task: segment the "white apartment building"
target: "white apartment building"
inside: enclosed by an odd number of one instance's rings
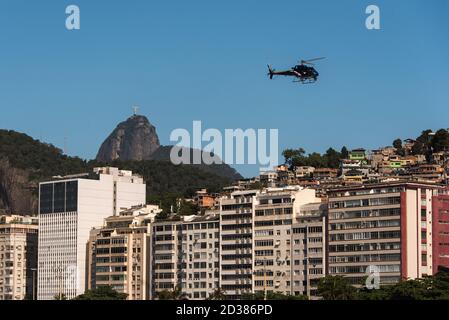
[[[85,292],[87,279],[86,272],[86,246],[91,228],[102,225],[105,218],[112,215],[116,215],[122,210],[137,205],[146,204],[146,185],[141,177],[133,175],[131,171],[120,170],[112,167],[104,167],[102,168],[95,168],[92,174],[61,177],[53,181],[40,183],[39,198],[38,281],[37,296],[39,300],[50,300],[59,295],[64,295],[68,298],[72,298]]]
[[[225,196],[220,199],[220,282],[220,287],[225,293],[227,299],[241,299],[243,294],[252,293],[253,289],[252,280],[253,264],[252,260],[253,256],[252,236],[253,230],[253,214],[255,207],[255,198],[260,190],[234,191],[229,196]]]
[[[319,279],[326,274],[326,228],[328,207],[327,203],[319,202],[315,202],[302,205],[299,212],[297,212],[293,221],[292,228],[292,283],[291,294],[296,295],[306,295],[311,299],[318,299],[317,294],[317,287]]]
[[[201,216],[185,216],[180,220],[169,220],[156,222],[153,227],[153,268],[154,298],[163,291],[171,291],[178,289],[182,295],[190,299],[207,299],[219,286],[219,220],[217,215],[212,213]]]
[[[258,190],[235,191],[221,198],[220,207],[220,287],[225,293],[227,299],[239,299],[244,298],[246,294],[275,292],[293,295],[305,294],[312,298],[314,291],[313,280],[325,274],[325,217],[327,210],[327,205],[316,196],[315,190],[305,188],[298,186],[290,186],[281,188],[266,188]]]

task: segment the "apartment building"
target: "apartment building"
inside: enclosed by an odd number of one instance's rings
[[[157,221],[153,227],[153,292],[154,298],[163,291],[170,291],[179,290],[180,294],[188,299],[207,299],[219,286],[219,217],[212,213],[194,216],[184,216],[177,220]]]
[[[179,218],[172,218],[164,221],[157,221],[153,226],[152,248],[153,256],[152,270],[153,284],[152,292],[154,297],[157,298],[159,293],[163,291],[173,291],[180,286],[181,271],[178,268],[179,255],[178,251],[181,244],[182,237],[180,233],[182,222]]]
[[[116,215],[122,210],[135,205],[145,204],[146,198],[146,186],[141,177],[132,174],[132,172],[110,167],[94,168],[93,173],[87,174],[58,177],[53,181],[40,183],[39,195],[38,284],[37,298],[41,300],[50,300],[59,295],[64,295],[68,298],[72,298],[85,292],[87,278],[86,273],[86,244],[89,238],[91,228],[102,225],[105,218],[109,216]]]
[[[203,189],[196,191],[193,201],[200,209],[207,209],[211,208],[215,206],[216,202],[217,195],[213,194],[209,194],[206,189]]]
[[[307,295],[313,298],[316,288],[316,279],[324,275],[325,234],[325,216],[327,209],[327,205],[323,204],[312,189],[307,189],[297,186],[282,188],[268,188],[257,194],[255,202],[255,213],[253,219],[253,291],[257,293],[277,292],[292,295]]]
[[[103,227],[91,229],[90,236],[87,246],[88,289],[93,289],[103,286],[110,286],[119,292],[127,294],[127,300],[144,300],[151,299],[151,231],[151,225],[154,221],[157,214],[161,211],[158,206],[150,205],[141,205],[122,211],[119,215],[107,217]]]
[[[253,248],[252,244],[253,230],[253,215],[255,207],[255,198],[259,191],[257,190],[248,190],[244,191],[236,191],[220,199],[220,258],[219,263],[221,268],[219,286],[224,291],[227,299],[240,299],[244,293],[253,293]]]
[[[292,237],[292,278],[291,283],[292,285],[291,294],[296,295],[306,295],[311,299],[317,299],[317,294],[316,292],[319,279],[326,274],[326,235],[327,203],[319,202],[315,202],[302,205],[299,212],[294,217],[291,231]]]
[[[182,239],[181,252],[181,268],[183,271],[181,279],[181,289],[189,299],[204,299],[208,297],[219,287],[219,219],[217,215],[209,214],[211,215],[197,216],[187,220],[181,225]]]
[[[253,292],[262,292],[273,291],[288,294],[292,294],[292,251],[293,247],[292,240],[292,226],[294,217],[300,210],[301,205],[320,200],[315,197],[315,191],[310,189],[303,189],[299,187],[288,187],[284,188],[268,188],[256,195],[253,222]]]
[[[338,169],[328,168],[317,168],[312,172],[314,173],[312,175],[314,179],[321,180],[331,180],[337,178],[338,174]]]
[[[447,198],[447,191],[445,187],[431,184],[404,182],[391,182],[376,184],[339,188],[329,191],[328,244],[328,273],[332,275],[342,275],[348,278],[354,285],[362,285],[368,267],[377,269],[380,273],[381,284],[395,283],[402,278],[416,278],[436,273],[439,265],[448,265],[447,254],[447,212],[449,208]]]
[[[449,266],[449,195],[437,195],[432,198],[432,228],[431,232],[433,248],[432,263],[434,267],[433,273],[437,272],[439,266],[445,267]]]
[[[315,169],[314,167],[308,166],[299,166],[294,169],[296,179],[297,178],[303,178],[310,177],[312,176]]]
[[[35,292],[37,260],[38,222],[37,217],[13,215],[0,216],[0,300],[12,300],[35,299]]]
[[[261,183],[265,186],[273,186],[275,185],[278,178],[278,172],[273,170],[270,170],[266,171],[260,172],[259,176],[260,182]]]

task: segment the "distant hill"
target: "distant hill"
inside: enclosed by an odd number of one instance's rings
[[[229,179],[234,180],[238,180],[243,178],[236,170],[227,164],[223,163],[221,164],[213,164],[209,165],[205,164],[193,164],[189,166],[201,169],[201,170]],[[173,146],[161,146],[149,157],[153,160],[164,161],[169,161],[170,157],[170,152]],[[205,152],[195,149],[183,148],[183,152],[184,151],[190,152],[190,159],[194,159],[194,154],[201,154]],[[217,161],[215,162],[219,163],[220,158],[217,156],[213,156]]]
[[[124,161],[134,161],[149,160],[170,161],[170,151],[173,146],[160,146],[159,139],[155,128],[144,115],[133,115],[124,121],[119,123],[116,127],[101,145],[97,154],[96,160],[101,162]],[[218,165],[214,164],[209,165],[203,164],[192,165],[192,166],[231,180],[241,179],[242,177],[237,171],[228,165],[223,163]],[[194,154],[203,153],[203,151],[195,149],[184,148],[185,151]],[[216,155],[215,159],[220,160]]]
[[[14,131],[0,130],[0,210],[5,210],[18,214],[28,214],[37,212],[38,182],[47,180],[56,175],[64,175],[91,171],[93,167],[110,165],[131,170],[143,176],[147,184],[148,199],[155,202],[169,194],[172,198],[179,196],[189,196],[197,189],[206,187],[216,192],[231,182],[232,178],[222,176],[214,173],[214,169],[208,170],[203,167],[184,165],[175,166],[171,162],[162,160],[122,161],[118,160],[103,162],[95,160],[87,161],[77,157],[71,157],[63,154],[61,150],[52,145],[38,141],[25,134]],[[232,176],[230,170],[227,174]]]
[[[125,161],[130,160],[149,160],[152,153],[153,153],[160,147],[159,139],[155,128],[145,116],[135,115],[130,117],[125,121],[121,122],[117,126],[101,145],[95,160],[106,162],[117,160],[121,160]]]
[[[72,172],[82,172],[86,170],[87,164],[84,160],[74,157],[68,157],[62,154],[61,150],[49,144],[42,143],[24,134],[14,131],[0,130],[0,209],[4,209],[17,214],[27,214],[36,212],[37,204],[37,182],[41,179],[50,177],[55,174],[64,174]]]

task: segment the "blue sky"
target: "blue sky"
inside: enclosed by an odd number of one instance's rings
[[[201,120],[204,128],[279,128],[280,153],[286,147],[303,147],[309,152],[324,152],[330,145],[338,149],[343,146],[374,148],[390,144],[394,138],[416,137],[423,129],[449,128],[449,2],[444,0],[424,1],[352,1],[232,1],[108,1],[62,0],[40,1],[0,0],[0,127],[24,132],[62,148],[66,136],[68,153],[90,159],[95,156],[99,146],[116,124],[130,116],[133,103],[141,106],[140,113],[145,114],[156,127],[162,144],[169,144],[169,133],[176,128],[192,129],[192,120]],[[284,77],[269,82],[266,76],[268,62],[278,69],[291,67],[301,58],[311,58],[317,56],[328,57],[316,65],[321,77],[315,85],[301,86]],[[381,30],[371,32],[365,28],[365,7],[370,4],[379,5],[381,12]],[[65,30],[65,7],[70,4],[79,5],[81,12],[81,31]],[[244,176],[257,175],[258,166],[238,166]]]

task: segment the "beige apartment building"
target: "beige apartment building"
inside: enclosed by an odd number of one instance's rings
[[[102,286],[111,286],[117,291],[128,295],[127,300],[142,300],[151,299],[151,227],[157,214],[161,211],[158,206],[150,205],[135,206],[123,211],[119,215],[106,217],[104,227],[91,229],[89,240],[87,244],[88,260],[86,264],[88,268],[86,288],[91,289]]]
[[[310,280],[307,273],[314,271],[318,275],[323,274],[322,264],[323,260],[323,209],[319,199],[315,195],[315,191],[297,186],[282,188],[271,188],[265,189],[256,196],[253,223],[253,292],[277,292],[292,295],[306,294],[310,295]],[[316,266],[315,268],[309,267],[309,262],[303,262],[308,259],[312,259]],[[316,238],[316,242],[309,247],[309,242]]]
[[[0,300],[13,300],[36,299],[37,261],[38,229],[38,221],[37,217],[13,215],[0,216]]]
[[[219,216],[211,212],[204,215],[178,217],[177,220],[157,221],[153,227],[153,295],[156,299],[158,294],[164,291],[172,292],[176,289],[184,297],[188,299],[207,299],[219,286]]]
[[[396,282],[403,278],[417,278],[427,275],[431,275],[437,272],[438,267],[449,264],[447,227],[449,220],[442,212],[449,209],[449,202],[446,195],[448,191],[445,187],[433,184],[398,182],[392,182],[334,189],[328,193],[329,197],[328,240],[328,273],[332,275],[341,275],[347,277],[350,282],[356,285],[362,285],[364,277],[368,275],[369,268],[379,271],[381,285]]]

